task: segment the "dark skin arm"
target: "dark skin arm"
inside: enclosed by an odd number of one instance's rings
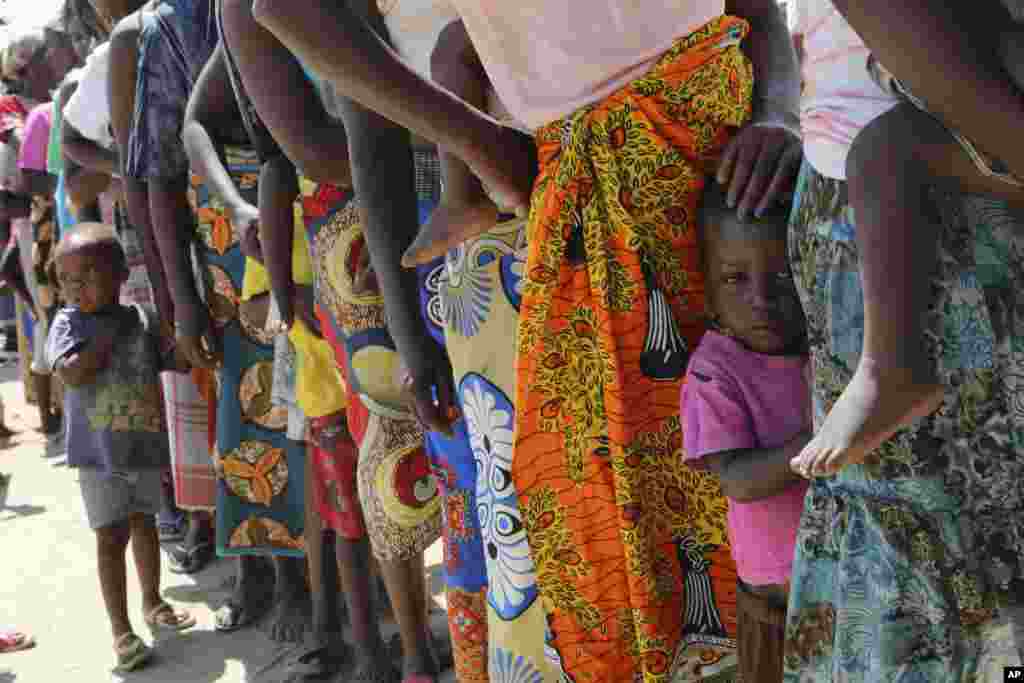
[[[290,329],[297,316],[315,333],[319,335],[319,325],[312,307],[304,296],[300,295],[299,288],[293,283],[292,258],[294,231],[294,204],[299,192],[298,181],[294,165],[283,155],[266,161],[261,170],[259,189],[259,240],[264,252],[264,264],[270,276],[272,290],[282,321]]]
[[[419,77],[344,3],[284,3],[277,0],[255,0],[253,10],[255,17],[297,55],[338,87],[341,93],[447,149],[465,161],[473,171],[508,206],[524,210],[528,205],[532,178],[530,153],[518,144],[513,132],[500,126],[473,107]],[[763,127],[746,127],[724,156],[718,180],[728,184],[741,213],[759,210],[771,204],[799,165],[799,141],[785,130]],[[800,93],[796,64],[788,31],[773,0],[733,0],[728,10],[750,21],[754,30],[746,48],[757,63],[755,69],[761,97],[766,103],[787,101],[790,92]],[[758,108],[760,120],[771,121],[768,108]]]
[[[1002,159],[1016,175],[1024,175],[1024,145],[1020,144],[1020,123],[1024,118],[1024,99],[1002,67],[992,35],[997,28],[1012,26],[1009,15],[998,0],[968,4],[915,0],[890,3],[877,0],[835,0],[834,5],[863,39],[882,64],[896,75],[944,121],[977,144],[981,149]]]
[[[348,146],[344,125],[328,114],[315,88],[308,80],[293,56],[274,36],[254,21],[251,11],[251,0],[224,0],[222,7],[225,37],[238,66],[243,83],[264,124],[287,157],[269,160],[262,169],[260,188],[260,237],[275,299],[284,322],[290,326],[296,317],[295,296],[291,266],[291,254],[294,224],[291,204],[285,201],[290,192],[297,165],[309,179],[347,186],[351,183]]]
[[[104,174],[108,176],[118,175],[119,171],[117,154],[113,151],[105,148],[83,135],[66,119],[62,119],[61,134],[63,155],[83,169]],[[57,105],[63,109],[78,88],[78,82],[73,82],[65,85],[61,90]]]
[[[108,91],[110,103],[111,126],[122,163],[126,156],[134,112],[137,64],[137,46],[139,35],[139,19],[137,13],[128,16],[118,23],[111,35],[110,42],[110,71],[108,77]],[[163,266],[154,236],[150,216],[147,184],[142,180],[126,177],[123,166],[120,170],[123,179],[125,206],[130,222],[139,233],[141,239],[145,264],[155,299],[155,304],[161,320],[173,320],[173,306]]]
[[[237,63],[246,90],[261,118],[285,154],[306,178],[319,182],[327,182],[350,187],[352,178],[349,166],[349,152],[344,126],[327,112],[315,87],[311,84],[294,56],[275,36],[257,23],[253,16],[251,0],[224,0],[222,7],[225,38]]]
[[[451,365],[447,355],[428,334],[419,307],[418,277],[415,271],[401,268],[401,257],[418,232],[418,213],[411,139],[408,131],[351,100],[341,99],[340,107],[349,139],[354,184],[364,222],[364,232],[372,263],[384,296],[390,333],[409,372],[417,414],[427,428],[449,434],[454,393]],[[374,3],[358,8],[383,35],[385,30]],[[436,407],[432,394],[434,387],[438,394]]]
[[[719,452],[702,458],[702,462],[720,478],[723,494],[733,500],[746,503],[778,495],[794,484],[805,480],[791,470],[790,461],[798,455],[811,438],[810,432],[802,432],[782,447],[771,449],[749,449]]]

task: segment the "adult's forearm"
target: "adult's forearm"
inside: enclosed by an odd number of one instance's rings
[[[390,332],[401,354],[406,358],[423,339],[424,328],[419,308],[417,272],[401,268],[401,256],[412,242],[418,230],[418,210],[415,189],[415,171],[408,132],[354,102],[348,101],[342,105],[345,126],[348,131],[355,192],[360,204],[366,241],[385,302]]]
[[[754,68],[755,92],[754,121],[782,123],[797,127],[800,92],[800,81],[799,66],[793,41],[782,12],[774,0],[733,0],[729,7],[732,13],[747,20],[752,28],[744,46]]]
[[[294,291],[293,282],[292,256],[295,225],[294,202],[298,194],[298,185],[294,167],[288,159],[280,156],[265,162],[262,167],[259,185],[259,234],[264,263],[270,278],[272,292],[283,320],[289,321],[293,319],[292,295]]]
[[[198,294],[191,266],[190,247],[193,219],[186,193],[184,181],[163,181],[151,180],[148,187],[150,211],[155,242],[167,281],[167,288],[174,306],[188,307],[198,303]]]
[[[124,194],[129,221],[139,237],[142,247],[144,261],[154,298],[154,302],[161,320],[173,321],[173,305],[168,288],[163,265],[153,231],[150,218],[148,189],[146,184],[135,179],[125,178],[124,183]]]
[[[340,93],[429,140],[446,146],[461,156],[470,155],[485,144],[493,134],[494,123],[481,112],[420,77],[397,56],[346,3],[286,2],[282,0],[254,0],[253,11],[256,20],[269,30],[309,67],[333,83]]]

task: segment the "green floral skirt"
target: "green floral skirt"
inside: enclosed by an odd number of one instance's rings
[[[815,481],[807,496],[797,545],[787,628],[786,681],[900,682],[1003,681],[1003,666],[1021,665],[1024,643],[1024,311],[1017,294],[1024,292],[1024,222],[993,201],[935,193],[933,207],[941,221],[939,271],[934,283],[926,348],[948,390],[940,412],[892,438],[866,464],[847,468],[837,477]],[[814,365],[814,402],[818,426],[853,375],[863,340],[863,302],[855,237],[856,226],[844,183],[823,177],[806,165],[800,179],[791,225],[790,254],[808,320]]]

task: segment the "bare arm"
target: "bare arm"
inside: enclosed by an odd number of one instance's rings
[[[108,76],[108,90],[110,105],[111,126],[122,165],[126,160],[135,104],[139,30],[139,12],[120,21],[110,37],[110,70]],[[146,182],[126,177],[123,166],[119,170],[124,180],[124,192],[126,208],[130,222],[141,238],[146,269],[154,292],[155,302],[161,320],[174,320],[173,307],[165,273],[153,232],[149,208],[148,188]]]
[[[524,207],[528,205],[532,175],[529,155],[519,146],[506,144],[515,136],[478,110],[419,76],[395,54],[347,3],[288,3],[281,0],[254,0],[253,8],[254,17],[305,63],[334,84],[342,94],[425,138],[445,147],[464,160],[509,206]]]
[[[344,186],[350,185],[349,150],[344,126],[328,114],[315,87],[309,81],[293,55],[276,37],[255,21],[252,10],[252,0],[224,0],[222,9],[226,41],[238,66],[246,91],[264,123],[279,146],[304,176],[318,182],[329,182]]]
[[[223,201],[232,214],[238,207],[248,204],[242,197],[219,156],[211,131],[215,135],[229,124],[241,125],[237,102],[230,81],[222,45],[219,45],[202,71],[192,92],[186,111],[182,137],[192,170],[202,177],[209,189]]]
[[[881,62],[907,85],[913,93],[926,101],[931,110],[990,154],[1002,157],[1016,174],[1024,176],[1024,150],[1020,144],[1020,123],[1024,118],[1024,99],[1010,80],[997,59],[994,36],[1002,29],[1011,25],[1009,16],[998,2],[964,3],[936,2],[932,0],[902,0],[898,2],[884,2],[880,0],[834,0],[834,4]]]
[[[295,317],[293,302],[295,295],[292,266],[292,258],[295,216],[293,206],[299,191],[295,168],[288,159],[280,156],[263,163],[259,184],[259,234],[264,260],[271,282],[271,289],[282,320],[290,329]]]
[[[773,449],[750,449],[720,452],[705,457],[703,461],[710,469],[718,474],[724,495],[739,502],[750,502],[778,495],[794,484],[804,480],[792,471],[790,461],[799,455],[811,438],[810,432],[803,432],[781,447]]]

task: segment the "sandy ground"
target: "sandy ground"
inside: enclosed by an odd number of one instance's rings
[[[213,611],[226,598],[232,566],[222,559],[194,577],[172,575],[163,562],[162,592],[172,605],[190,610],[198,618],[198,626],[187,633],[163,638],[156,644],[157,658],[147,669],[123,678],[110,672],[114,662],[111,637],[95,573],[94,537],[86,525],[75,472],[67,467],[63,458],[46,458],[35,408],[24,404],[22,386],[13,367],[0,369],[0,392],[5,406],[6,424],[19,433],[0,451],[0,472],[14,474],[7,501],[0,500],[0,628],[15,628],[33,633],[39,643],[33,650],[0,656],[0,683],[32,683],[132,681],[214,683],[278,683],[284,679],[290,662],[301,650],[301,646],[275,644],[265,636],[265,623],[231,634],[219,634],[213,630]],[[152,638],[142,619],[138,585],[130,565],[128,591],[134,629],[149,643]],[[437,543],[427,553],[426,561],[438,607],[444,604],[437,578],[441,551]],[[434,617],[435,631],[444,632],[444,615],[439,611]],[[394,632],[393,626],[384,625],[385,638]],[[456,680],[450,671],[442,680],[449,682]]]

